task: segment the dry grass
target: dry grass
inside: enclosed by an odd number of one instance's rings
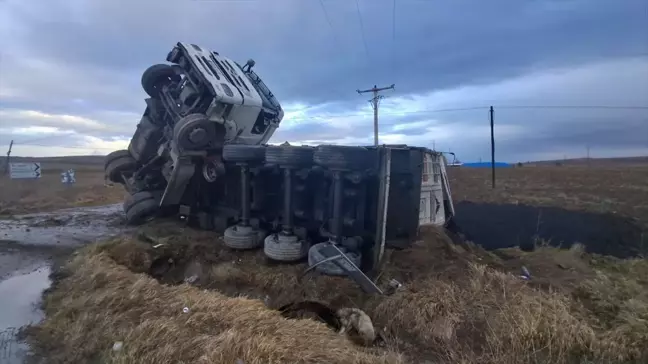
[[[386,353],[379,356],[356,346],[344,337],[334,333],[322,324],[309,320],[286,320],[276,311],[268,309],[262,302],[241,297],[229,298],[215,291],[206,291],[186,285],[174,286],[163,285],[144,274],[136,274],[119,265],[97,246],[80,253],[66,268],[70,275],[59,282],[44,303],[47,320],[35,330],[34,336],[42,339],[37,346],[47,352],[48,363],[84,363],[93,362],[126,363],[236,363],[238,359],[245,363],[402,363],[398,355]],[[116,352],[112,351],[113,342],[124,342],[123,350]],[[183,313],[183,307],[190,307],[190,313]]]
[[[72,186],[61,184],[59,172],[44,173],[40,179],[34,180],[12,180],[5,176],[0,177],[0,215],[9,215],[25,213],[50,211],[63,208],[111,204],[123,201],[124,191],[121,186],[108,187],[104,186],[104,178],[103,171],[86,171],[82,170],[76,172],[76,183]]]
[[[497,186],[496,190],[491,189],[490,169],[482,168],[449,168],[449,175],[453,196],[456,201],[461,201],[520,204],[528,204],[534,206],[544,206],[603,213],[613,213],[639,220],[644,226],[648,226],[648,186],[645,181],[648,174],[648,164],[624,167],[606,166],[588,168],[584,166],[556,167],[540,167],[526,166],[519,168],[500,168],[496,170]]]
[[[303,363],[311,362],[348,363],[383,362],[494,363],[639,363],[648,358],[648,351],[642,341],[647,336],[645,301],[646,281],[628,281],[624,272],[641,273],[648,269],[644,261],[628,261],[618,265],[607,260],[599,262],[591,279],[557,289],[525,281],[506,271],[509,262],[469,244],[454,245],[442,234],[433,230],[425,233],[426,238],[407,250],[392,253],[379,284],[395,277],[406,284],[403,289],[388,297],[366,296],[347,279],[314,275],[298,278],[305,265],[268,266],[259,253],[233,253],[207,233],[182,230],[162,224],[155,239],[167,244],[165,248],[153,249],[151,244],[128,238],[89,247],[66,267],[67,274],[46,298],[45,305],[47,319],[32,331],[35,346],[58,362],[86,362],[92,359],[115,363],[189,362],[232,363],[239,358],[245,363]],[[292,301],[306,298],[328,302],[334,305],[359,307],[368,312],[387,341],[387,347],[364,349],[333,333],[323,325],[310,320],[288,321],[271,309]],[[143,273],[155,258],[172,256],[177,266],[168,273],[161,284]],[[206,271],[197,288],[181,284],[184,268],[198,258]],[[124,350],[116,354],[109,351],[114,341],[124,341]],[[576,251],[571,253],[574,262],[592,258]],[[558,261],[566,261],[557,249],[547,247],[546,255],[558,254]],[[180,313],[184,306],[190,307],[191,314]],[[267,299],[269,308],[260,300]],[[148,227],[149,235],[156,229]]]

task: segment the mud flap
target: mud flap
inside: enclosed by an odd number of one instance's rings
[[[337,247],[331,243],[319,250],[319,253],[323,255],[325,259],[309,267],[304,273],[305,274],[309,271],[314,269],[318,265],[327,262],[333,262],[346,272],[348,276],[352,279],[367,293],[372,293],[383,294],[382,290],[369,278]]]

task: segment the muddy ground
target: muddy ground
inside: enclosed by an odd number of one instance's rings
[[[40,307],[42,291],[50,286],[50,273],[57,270],[71,255],[79,247],[129,231],[123,224],[120,204],[98,207],[66,209],[47,213],[38,213],[14,216],[0,220],[0,301],[3,308],[0,312],[0,363],[21,363],[26,353],[26,346],[18,341],[16,336],[22,326],[40,321],[43,317]]]

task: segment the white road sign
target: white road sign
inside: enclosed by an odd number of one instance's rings
[[[76,182],[75,175],[75,171],[72,169],[70,169],[66,171],[61,173],[61,182],[64,184],[72,184]]]
[[[41,167],[40,163],[10,163],[10,175],[11,179],[36,179],[41,177]]]

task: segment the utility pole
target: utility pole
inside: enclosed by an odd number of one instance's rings
[[[390,85],[392,86],[386,87],[378,88],[375,84],[373,88],[366,90],[357,90],[358,94],[366,93],[368,92],[372,92],[374,97],[369,101],[372,105],[374,112],[374,145],[378,146],[378,108],[380,99],[384,98],[384,96],[378,94],[378,92],[395,88],[395,84]]]
[[[492,183],[492,187],[494,190],[496,186],[495,177],[495,150],[494,127],[494,109],[491,105],[489,111],[490,121],[491,143],[491,161]]]
[[[7,155],[4,168],[4,174],[8,174],[9,173],[10,161],[10,156],[12,151],[12,147],[15,141],[11,140],[7,154]]]

